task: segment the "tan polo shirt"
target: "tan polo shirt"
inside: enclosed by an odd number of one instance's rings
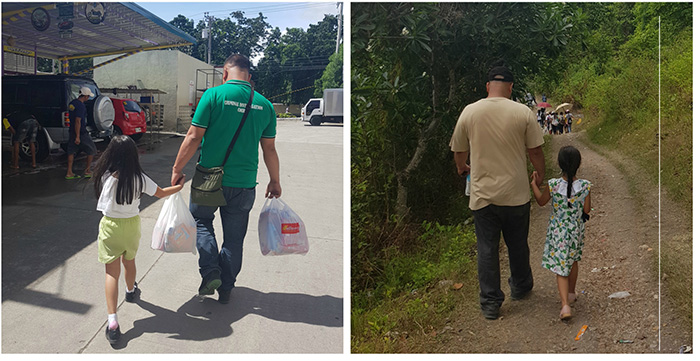
[[[541,146],[544,142],[541,129],[538,125],[535,114],[527,106],[502,97],[483,98],[465,107],[456,124],[450,144],[452,152],[469,152],[471,169],[471,192],[469,206],[471,210],[478,210],[491,204],[501,206],[520,206],[530,201],[529,175],[527,173],[527,150]]]

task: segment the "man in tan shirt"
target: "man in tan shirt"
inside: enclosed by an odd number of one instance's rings
[[[512,74],[506,67],[498,66],[489,71],[486,87],[489,96],[465,107],[458,120],[450,143],[459,175],[471,174],[471,190],[469,206],[473,213],[477,241],[478,275],[480,286],[480,300],[482,312],[487,319],[496,319],[505,296],[500,287],[500,269],[498,249],[502,231],[509,253],[511,276],[509,280],[512,299],[522,299],[532,290],[533,280],[529,260],[529,249],[527,241],[529,226],[530,194],[526,153],[540,177],[536,182],[540,186],[546,168],[542,149],[543,137],[534,113],[526,106],[510,100],[514,79]]]

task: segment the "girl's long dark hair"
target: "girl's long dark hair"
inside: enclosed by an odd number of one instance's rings
[[[571,197],[572,188],[573,184],[573,180],[580,165],[581,161],[581,155],[579,151],[575,147],[571,146],[565,146],[560,149],[558,156],[558,162],[559,166],[562,170],[562,174],[566,175],[567,181],[567,199]],[[571,203],[568,203],[569,207],[571,208]]]
[[[141,196],[143,189],[143,177],[144,173],[140,165],[138,151],[135,142],[128,136],[120,135],[112,138],[108,146],[96,164],[93,178],[96,197],[99,198],[103,185],[102,181],[103,175],[107,172],[117,175],[118,179],[116,194],[116,200],[119,205],[131,204],[134,199]]]

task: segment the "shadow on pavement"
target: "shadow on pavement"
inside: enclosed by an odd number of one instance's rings
[[[27,286],[59,267],[64,266],[71,257],[96,241],[101,213],[96,210],[97,199],[90,179],[65,180],[65,155],[31,171],[6,172],[7,165],[3,163],[2,188],[2,301],[13,300],[54,309],[54,304],[35,300],[33,294],[21,295]],[[170,186],[171,169],[181,142],[181,138],[166,138],[156,146],[139,147],[140,162],[145,172],[161,187]],[[185,169],[186,181],[190,179],[197,159],[196,154]],[[158,201],[156,197],[144,196],[141,201],[141,210]],[[83,174],[85,161],[80,159],[75,162],[75,173]],[[86,307],[65,304],[64,307],[81,313]],[[61,283],[58,288],[67,289],[67,285]],[[142,229],[144,235],[152,230]],[[97,249],[95,248],[95,261],[97,265]]]
[[[141,299],[137,301],[137,305],[152,313],[151,317],[135,321],[133,327],[123,334],[118,345],[113,345],[114,349],[124,349],[130,341],[146,333],[157,333],[172,334],[168,338],[199,341],[228,337],[234,332],[233,324],[248,315],[252,314],[283,322],[293,322],[332,327],[343,327],[343,298],[328,296],[312,296],[303,294],[283,293],[265,293],[244,287],[238,287],[233,290],[230,303],[225,305],[220,304],[213,298],[200,298],[195,295],[175,312],[153,304]]]

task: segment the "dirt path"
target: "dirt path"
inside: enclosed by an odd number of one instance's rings
[[[568,323],[558,320],[560,307],[554,274],[541,267],[541,257],[551,205],[540,207],[533,201],[529,241],[535,286],[532,293],[526,300],[510,301],[507,279],[509,275],[507,253],[502,249],[501,265],[502,287],[507,297],[501,309],[501,318],[494,321],[485,320],[479,312],[477,295],[467,297],[460,316],[451,322],[452,331],[438,352],[471,353],[650,353],[659,352],[659,275],[656,267],[659,238],[657,192],[649,192],[649,199],[637,201],[630,194],[627,178],[608,159],[595,152],[579,140],[581,133],[554,136],[552,150],[557,153],[561,146],[572,144],[580,150],[583,160],[577,176],[592,181],[592,205],[591,220],[586,223],[586,236],[582,260],[579,264],[578,299],[572,306],[574,316]],[[678,353],[681,345],[692,345],[692,330],[676,317],[668,300],[662,297],[662,316],[661,353]],[[618,291],[627,291],[632,295],[623,299],[611,299],[607,296]],[[578,342],[575,337],[584,324],[589,327]],[[556,166],[548,158],[547,167]],[[619,343],[618,340],[627,340],[633,343]]]

